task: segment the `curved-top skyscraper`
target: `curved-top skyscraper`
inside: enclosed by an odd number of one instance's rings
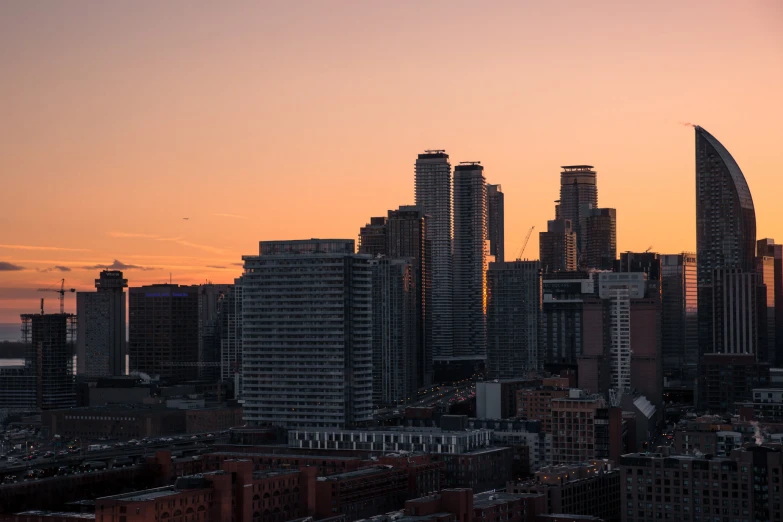
[[[756,288],[754,257],[755,253],[756,225],[754,206],[749,187],[739,166],[725,147],[703,128],[695,126],[696,162],[697,272],[700,353],[739,354],[755,354],[756,341],[755,292]]]

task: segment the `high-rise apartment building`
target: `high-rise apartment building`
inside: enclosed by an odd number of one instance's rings
[[[220,326],[220,380],[234,380],[235,396],[241,396],[242,386],[241,377],[242,371],[242,300],[243,276],[234,280],[234,284],[229,289],[219,304],[219,311],[218,315]]]
[[[220,376],[222,325],[220,318],[220,313],[223,301],[232,288],[232,284],[218,284],[208,283],[200,285],[198,301],[199,313],[198,326],[199,330],[198,341],[199,345],[198,352],[198,373],[200,379],[215,382]]]
[[[539,349],[539,323],[541,319],[541,282],[540,265],[538,261],[517,261],[513,262],[491,262],[487,274],[487,379],[510,379],[522,377],[527,370],[539,370],[542,365]]]
[[[569,272],[577,270],[577,236],[572,227],[571,221],[566,219],[556,219],[547,221],[547,232],[539,232],[539,246],[541,266],[544,272]]]
[[[386,224],[387,236],[386,256],[391,259],[407,259],[412,261],[416,286],[418,294],[416,299],[419,334],[415,364],[417,379],[417,387],[424,387],[432,383],[433,368],[432,341],[433,337],[432,310],[431,304],[432,294],[430,241],[426,238],[426,229],[429,219],[418,206],[401,206],[396,210],[389,210]]]
[[[96,292],[78,292],[76,296],[77,302],[77,374],[90,378],[125,375],[127,371],[127,359],[128,355],[126,337],[126,295],[124,290],[127,286],[127,279],[123,279],[123,272],[114,270],[103,270],[95,281]]]
[[[587,268],[602,270],[613,270],[617,256],[616,223],[616,210],[612,208],[589,208],[585,206],[581,211],[581,233],[583,237],[581,241],[582,255],[581,265]]]
[[[130,370],[146,373],[152,376],[159,375],[162,381],[179,382],[198,379],[199,373],[199,289],[198,285],[155,284],[129,289],[129,336],[128,345]]]
[[[677,380],[690,381],[697,377],[698,353],[698,319],[696,254],[684,252],[679,254],[661,255],[662,333],[662,354],[664,375]]]
[[[449,157],[443,150],[430,150],[418,155],[415,168],[415,196],[416,204],[427,217],[425,237],[430,249],[432,296],[430,301],[432,312],[432,338],[431,351],[433,359],[447,360],[453,357],[453,341],[452,326],[453,316],[452,301],[453,297],[452,228],[452,181]]]
[[[40,410],[49,410],[76,407],[76,400],[73,359],[76,331],[75,316],[71,314],[42,314],[21,314],[22,328],[22,342],[29,346],[30,356],[34,362],[36,405]]]
[[[597,175],[591,165],[562,166],[559,207],[559,218],[570,220],[574,231],[577,235],[577,247],[580,254],[584,248],[585,243],[582,231],[584,220],[582,213],[585,208],[598,208]]]
[[[771,364],[778,366],[783,365],[783,245],[776,244],[774,239],[766,238],[757,241],[757,256],[762,257],[769,257],[773,259],[773,267],[774,273],[770,275],[766,266],[762,281],[768,288],[772,285],[773,291],[771,296],[774,300],[774,311],[769,309],[770,301],[770,295],[767,296],[767,325],[769,333],[767,337],[768,347],[768,359]]]
[[[489,254],[494,257],[494,261],[502,262],[505,261],[504,246],[504,194],[500,185],[487,184],[487,218],[488,238],[490,242],[490,247]]]
[[[751,194],[743,173],[727,149],[707,131],[697,125],[695,129],[696,145],[696,192],[698,307],[700,353],[734,353],[747,349],[747,338],[736,337],[721,343],[720,349],[716,346],[717,338],[721,336],[716,327],[716,313],[714,296],[716,288],[716,270],[732,270],[752,274],[755,270],[756,230],[755,211]],[[727,303],[734,311],[747,304],[729,297],[733,303]],[[745,318],[748,313],[741,313],[730,320]],[[742,347],[734,345],[742,339]]]
[[[355,253],[353,239],[311,239],[287,241],[261,241],[258,256],[244,256],[243,295],[243,354],[242,359],[244,410],[245,421],[252,425],[270,424],[287,428],[318,427],[346,428],[370,421],[372,416],[372,257]]]
[[[489,248],[487,237],[487,193],[483,166],[476,162],[464,162],[454,168],[454,246],[453,269],[453,356],[463,360],[477,360],[484,359],[486,355],[486,277]]]
[[[386,406],[409,402],[409,398],[415,396],[418,386],[417,370],[420,334],[417,279],[413,259],[373,259],[372,266],[372,326],[373,402],[379,406]]]
[[[369,254],[374,256],[386,254],[387,242],[386,236],[387,234],[386,217],[371,217],[370,222],[360,229],[359,238],[359,244],[358,253],[363,254]]]

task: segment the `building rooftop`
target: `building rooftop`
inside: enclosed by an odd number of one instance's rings
[[[177,495],[182,492],[171,486],[160,488],[134,492],[105,497],[102,499],[120,500],[132,502],[142,502],[164,497]]]
[[[373,466],[373,467],[337,474],[325,476],[321,476],[316,479],[319,481],[336,481],[361,477],[384,473],[392,469],[394,469],[393,466]]]
[[[321,458],[330,460],[345,461],[363,460],[358,457],[336,456],[312,454],[289,454],[267,453],[258,452],[247,450],[249,451],[224,451],[210,452],[210,455],[244,458],[251,456],[281,458],[294,458],[303,459],[314,458],[316,459]]]
[[[501,492],[502,493],[489,493],[474,494],[474,508],[486,508],[494,505],[503,504],[523,498],[521,495]]]
[[[23,512],[15,513],[15,516],[20,517],[31,517],[35,516],[40,517],[49,517],[53,518],[58,517],[81,518],[87,520],[95,520],[95,513],[60,512],[39,510],[29,510]]]

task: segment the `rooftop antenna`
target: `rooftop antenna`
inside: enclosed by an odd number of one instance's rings
[[[44,315],[44,298],[41,298],[40,301],[40,309],[41,315]]]
[[[170,271],[170,284],[172,284],[172,274]]]

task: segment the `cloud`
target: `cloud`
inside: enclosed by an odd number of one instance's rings
[[[244,267],[244,263],[231,263],[231,265],[236,266]]]
[[[677,122],[681,125],[689,127],[696,127],[697,125],[692,123],[683,121],[682,121]]]
[[[231,218],[242,219],[246,219],[246,217],[244,216],[232,214],[224,213],[216,213],[211,215],[214,215],[212,216]]]
[[[170,242],[219,254],[223,254],[226,252],[221,249],[207,245],[203,245],[187,241],[184,236],[170,237],[162,237],[158,235],[139,233],[135,233],[112,231],[107,235],[117,238],[134,238],[147,239],[164,242]]]
[[[72,270],[69,267],[60,265],[54,265],[56,266],[44,269],[40,269],[39,272],[49,272],[56,271],[65,272],[69,272]]]
[[[89,250],[85,249],[48,246],[40,246],[22,245],[18,245],[0,244],[0,248],[10,249],[27,250],[37,250],[42,251],[46,250],[51,251],[61,251],[80,252],[84,252]]]
[[[84,266],[80,268],[90,270],[104,269],[113,270],[154,270],[154,268],[122,263],[121,261],[115,259],[112,264],[108,265],[102,265]]]
[[[214,265],[206,265],[207,268],[220,269],[224,269],[228,268],[226,266]]]
[[[10,263],[11,262],[0,261],[0,271],[20,271],[25,269],[24,267]]]

